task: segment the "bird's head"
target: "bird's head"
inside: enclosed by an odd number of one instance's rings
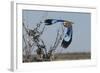
[[[66,19],[63,24],[64,26],[65,27],[69,27],[73,25],[71,24],[75,24],[74,23],[70,21],[66,21]]]

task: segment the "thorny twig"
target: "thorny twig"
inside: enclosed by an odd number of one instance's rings
[[[59,31],[59,30],[58,28],[56,39],[53,46],[49,48],[52,50],[53,48],[55,51],[60,42],[61,39],[62,41],[62,37],[64,34],[64,30],[62,26],[62,34],[60,36]]]
[[[59,33],[59,29],[57,30],[57,34],[56,39],[53,45],[54,46],[51,46],[49,51],[48,52],[45,44],[43,40],[41,39],[40,38],[40,37],[43,33],[45,28],[45,24],[41,31],[38,30],[40,27],[42,23],[41,21],[40,23],[35,26],[37,27],[32,30],[25,27],[24,23],[23,22],[23,26],[28,36],[28,37],[32,36],[33,38],[32,37],[33,43],[33,44],[30,44],[30,41],[25,41],[25,37],[23,35],[23,39],[25,43],[27,49],[25,49],[26,51],[25,50],[26,54],[26,55],[30,55],[28,54],[31,53],[31,49],[33,45],[36,46],[38,47],[36,48],[39,48],[44,49],[46,57],[47,56],[49,55],[50,58],[53,54],[53,53],[57,48],[59,44],[62,39],[62,37],[64,33],[63,25],[62,28],[62,34]],[[40,42],[43,44],[38,43]],[[27,43],[26,44],[26,42],[27,42]],[[28,46],[29,46],[29,47],[28,48]],[[29,38],[28,38],[28,39],[29,39]]]
[[[50,46],[50,50],[48,52],[51,57],[55,54],[53,54],[54,52],[57,48],[60,42],[61,41],[64,34],[64,30],[62,25],[62,34],[59,34],[59,30],[58,28],[56,39],[53,45],[54,46]]]

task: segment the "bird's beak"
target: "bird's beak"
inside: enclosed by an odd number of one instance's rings
[[[70,25],[75,24],[73,22],[69,21],[64,21],[64,26],[67,27],[72,26]]]
[[[74,24],[72,21],[71,24]]]
[[[71,24],[75,24],[71,21],[64,21]]]

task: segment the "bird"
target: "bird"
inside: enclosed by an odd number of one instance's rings
[[[47,19],[43,22],[45,22],[45,25],[50,25],[60,22],[64,22],[64,20],[54,19]]]
[[[44,21],[45,25],[49,25],[47,26],[52,25],[56,23],[61,22],[62,22],[63,25],[65,29],[64,28],[65,35],[64,33],[64,37],[62,41],[61,46],[66,49],[71,43],[72,41],[72,37],[73,33],[72,24],[75,24],[72,22],[67,20],[57,19],[47,19]]]

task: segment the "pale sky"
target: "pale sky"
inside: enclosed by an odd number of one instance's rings
[[[26,26],[27,24],[30,29],[31,29],[35,27],[37,23],[40,23],[38,22],[43,21],[48,18],[55,19],[60,19],[72,21],[74,23],[73,26],[73,36],[72,41],[69,47],[65,49],[63,48],[59,45],[56,52],[90,52],[91,50],[91,14],[87,13],[71,12],[58,12],[42,11],[27,10],[23,10],[22,15],[23,15],[22,18]],[[60,26],[61,28],[61,23],[56,23],[58,24],[55,24],[51,26],[46,26],[46,28],[42,36],[41,37],[44,41],[47,46],[48,46],[47,48],[48,50],[50,46],[54,43],[56,34],[58,32],[56,32],[58,28],[61,29]]]

